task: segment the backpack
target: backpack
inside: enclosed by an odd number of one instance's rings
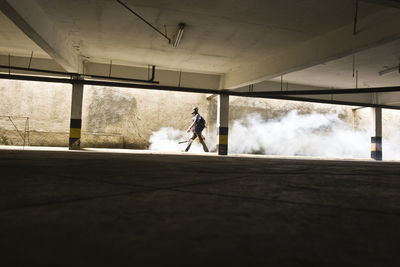
[[[201,116],[200,117],[200,118],[198,122],[198,124],[199,130],[203,130],[206,126],[206,122],[204,118]]]

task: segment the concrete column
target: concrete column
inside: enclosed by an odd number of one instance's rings
[[[227,155],[228,153],[228,137],[229,115],[229,95],[219,95],[218,100],[218,114],[217,121],[218,119],[217,126],[218,126],[217,133],[217,149],[218,155]]]
[[[371,158],[377,160],[382,160],[382,109],[380,108],[371,108],[371,119],[372,123],[371,124],[372,128],[371,147]]]
[[[72,150],[79,150],[80,148],[81,131],[82,119],[82,115],[83,93],[83,84],[81,83],[74,83],[72,89],[72,93],[71,116],[70,124],[69,145],[69,149]]]

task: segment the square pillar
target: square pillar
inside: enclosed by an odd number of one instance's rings
[[[72,88],[72,92],[71,115],[70,123],[69,146],[69,150],[80,150],[81,129],[82,123],[82,115],[83,93],[83,87],[84,87],[83,83],[73,83]]]
[[[375,160],[382,160],[382,108],[371,108],[371,130],[372,134],[371,139],[371,158]]]
[[[228,153],[228,137],[229,115],[229,95],[219,95],[218,98],[218,104],[217,125],[217,149],[218,155],[227,155]]]

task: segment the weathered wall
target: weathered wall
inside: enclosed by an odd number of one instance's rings
[[[205,95],[200,94],[167,92],[151,90],[97,87],[89,87],[85,87],[83,114],[83,124],[82,128],[84,132],[93,133],[101,136],[107,134],[121,137],[120,141],[123,144],[100,144],[94,139],[82,139],[82,146],[118,146],[126,148],[146,148],[150,145],[148,141],[153,131],[157,131],[162,127],[171,127],[179,129],[186,129],[190,123],[192,106],[197,106],[207,119],[207,112],[209,104]]]
[[[0,116],[29,117],[29,137],[31,145],[43,145],[68,146],[69,119],[70,115],[71,92],[72,86],[63,84],[54,84],[34,82],[12,81],[0,80]],[[0,120],[0,144],[21,145],[23,141],[8,118],[2,117]],[[24,132],[25,122],[25,118],[11,118],[20,132]]]
[[[206,95],[189,93],[166,92],[153,90],[134,89],[85,86],[83,103],[82,147],[103,147],[136,148],[143,149],[149,147],[149,138],[153,132],[163,127],[171,127],[178,129],[185,130],[191,122],[191,108],[197,105],[208,124],[207,130],[209,138],[213,138],[217,116],[217,97],[207,101]],[[47,146],[68,146],[68,138],[71,100],[71,85],[0,80],[0,116],[16,116],[29,117],[29,137],[30,145]],[[306,114],[313,111],[321,113],[335,112],[344,120],[352,124],[357,128],[369,128],[370,120],[369,109],[360,109],[354,114],[351,107],[320,104],[308,104],[291,101],[272,100],[230,97],[230,121],[245,118],[248,114],[255,113],[261,114],[263,118],[267,119],[279,117],[294,109],[298,109],[300,114]],[[17,145],[22,145],[23,141],[8,117],[0,118],[0,144]],[[384,131],[391,131],[400,124],[400,112],[384,110]],[[23,135],[26,120],[14,118],[13,121]]]
[[[83,103],[82,147],[148,148],[149,138],[152,132],[168,126],[180,129],[186,129],[191,121],[191,111],[193,106],[197,106],[207,120],[211,102],[206,100],[206,96],[201,94],[168,92],[138,89],[112,88],[85,86]],[[63,84],[57,84],[0,80],[0,116],[11,116],[14,123],[22,135],[24,134],[26,119],[17,117],[29,117],[29,144],[35,146],[68,146],[68,140],[72,86]],[[0,144],[13,145],[23,145],[23,140],[8,117],[0,118]]]

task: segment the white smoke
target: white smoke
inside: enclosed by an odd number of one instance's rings
[[[149,148],[150,150],[161,151],[166,151],[175,152],[184,151],[188,144],[187,142],[179,144],[179,142],[188,141],[192,135],[192,132],[188,133],[185,131],[175,129],[171,127],[162,127],[159,131],[153,132],[149,140],[151,144]],[[189,152],[203,152],[203,148],[201,144],[196,141],[194,141],[191,146]],[[207,136],[203,132],[203,136],[206,138],[205,141],[210,151],[215,151],[215,140],[208,140]],[[212,135],[215,136],[215,134]]]
[[[230,143],[229,150],[236,153],[252,153],[289,156],[305,156],[359,158],[368,158],[370,155],[370,137],[366,132],[360,131],[354,131],[351,126],[340,120],[337,114],[322,114],[314,113],[302,115],[295,110],[281,118],[265,121],[259,114],[250,114],[244,120],[234,121],[229,138]]]
[[[369,132],[365,130],[355,130],[352,125],[340,119],[338,114],[322,114],[314,112],[310,114],[299,114],[297,110],[293,110],[282,117],[268,120],[263,119],[259,114],[251,114],[243,119],[234,121],[229,131],[229,153],[250,154],[259,154],[289,156],[305,156],[324,157],[347,158],[370,158],[370,140],[371,136]],[[188,140],[191,135],[183,131],[177,130],[170,127],[162,128],[150,137],[150,150],[173,151],[183,151],[188,143],[178,144],[179,141]],[[400,159],[400,136],[396,135],[388,135],[383,141],[383,155],[384,159]],[[206,142],[209,147],[210,151],[215,151],[215,133],[212,133]],[[201,144],[193,143],[190,152],[203,152]]]
[[[391,131],[389,132],[394,134],[389,134],[385,139],[384,137],[382,141],[383,159],[390,160],[400,160],[400,137],[398,134],[398,129],[394,130],[396,131]]]

